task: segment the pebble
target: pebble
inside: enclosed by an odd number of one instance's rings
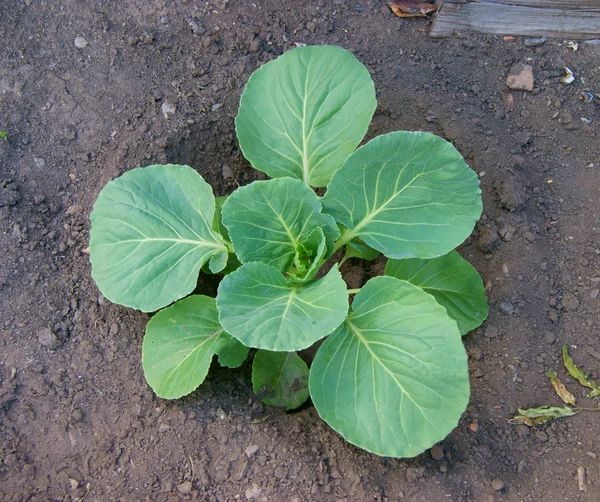
[[[493,489],[497,491],[500,491],[504,489],[505,488],[505,484],[502,480],[495,478],[497,479],[492,480],[492,482],[491,484]]]
[[[483,353],[482,349],[476,346],[474,346],[470,348],[468,352],[471,357],[476,360],[481,360],[483,357]]]
[[[42,158],[40,158],[34,157],[33,161],[34,161],[35,166],[40,169],[41,169],[45,168],[46,164],[45,160]]]
[[[176,110],[176,106],[166,101],[162,103],[161,108],[162,113],[165,118],[169,118],[170,115],[175,114]]]
[[[222,174],[223,178],[228,179],[230,179],[234,177],[234,175],[233,171],[230,166],[226,165],[228,164],[223,164],[222,169]]]
[[[531,232],[528,231],[523,234],[524,237],[527,242],[532,243],[536,240],[536,236]]]
[[[77,36],[74,41],[75,47],[79,49],[82,49],[88,46],[88,42],[85,38],[81,36]]]
[[[524,424],[520,424],[516,426],[516,432],[519,437],[519,438],[523,439],[529,436],[530,434],[530,427]]]
[[[548,331],[546,331],[544,335],[544,341],[549,344],[553,344],[555,342],[556,338],[556,337],[552,332]]]
[[[245,496],[247,500],[251,500],[256,499],[261,495],[262,491],[261,487],[256,484],[253,484],[252,486],[245,491]]]
[[[421,467],[411,467],[407,469],[406,474],[407,482],[412,483],[416,481],[416,479],[423,478],[425,473],[425,468]]]
[[[501,303],[500,307],[502,311],[509,315],[513,315],[514,313],[514,306],[511,302],[507,301]]]
[[[590,292],[590,298],[592,299],[596,299],[598,296],[600,292],[600,290],[599,289],[595,289]]]
[[[444,455],[444,451],[442,447],[438,444],[435,444],[430,450],[430,454],[433,460],[439,461],[439,460],[443,459]]]
[[[539,46],[543,44],[547,41],[547,38],[544,37],[540,38],[536,38],[526,39],[523,44],[527,47],[535,47]]]
[[[568,311],[573,311],[577,310],[579,306],[579,302],[575,295],[571,293],[568,293],[563,296],[562,302],[561,302],[564,308]]]
[[[534,85],[534,78],[532,68],[529,64],[517,63],[511,67],[509,74],[506,80],[506,84],[509,88],[517,90],[533,91]]]
[[[189,480],[180,484],[176,487],[178,492],[184,495],[190,493],[192,489],[192,484]]]
[[[499,334],[499,332],[497,328],[492,326],[490,326],[485,330],[484,335],[486,338],[496,338]]]
[[[541,442],[544,443],[548,440],[548,435],[543,431],[537,431],[535,435],[536,439]]]
[[[559,318],[559,316],[557,310],[553,309],[550,309],[548,313],[548,318],[551,322],[555,323],[558,322]]]
[[[71,490],[75,490],[79,487],[79,483],[76,479],[70,478],[68,479]]]
[[[57,349],[60,345],[59,341],[55,334],[49,328],[45,328],[40,330],[37,335],[38,341],[41,345],[50,349],[53,350]]]
[[[245,449],[245,452],[248,458],[252,457],[259,449],[259,446],[257,445],[251,445]]]

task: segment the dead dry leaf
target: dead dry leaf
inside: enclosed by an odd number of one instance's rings
[[[562,351],[563,362],[566,368],[570,375],[574,378],[582,385],[592,389],[592,392],[586,397],[590,398],[595,397],[600,395],[600,387],[591,379],[583,372],[584,371],[575,364],[572,358],[568,353],[567,345],[564,343]]]
[[[551,369],[549,369],[546,374],[550,378],[552,386],[560,398],[567,404],[575,405],[575,398],[568,390],[565,386],[560,380],[555,372]]]
[[[436,6],[419,0],[397,0],[394,2],[389,2],[388,5],[396,16],[401,17],[425,17],[429,14],[437,10]]]
[[[563,407],[542,406],[537,408],[531,408],[526,410],[518,409],[518,415],[508,422],[515,424],[525,424],[531,427],[542,424],[553,419],[572,416],[580,411],[567,406]]]

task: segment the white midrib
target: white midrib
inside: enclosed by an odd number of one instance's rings
[[[376,216],[385,210],[388,205],[408,188],[419,178],[425,173],[419,173],[408,183],[400,190],[396,192],[390,197],[380,206],[375,210],[369,213],[351,230],[347,229],[339,240],[335,250],[340,248],[340,242],[343,245],[350,241],[356,237],[359,236],[360,230],[373,220]]]
[[[303,105],[302,124],[303,138],[303,182],[309,187],[309,180],[310,174],[308,156],[308,135],[306,129],[307,108],[308,88],[308,73],[305,82],[304,96]]]

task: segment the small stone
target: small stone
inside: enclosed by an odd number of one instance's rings
[[[176,487],[178,492],[184,495],[190,493],[192,489],[192,484],[189,480],[180,484]]]
[[[185,19],[188,24],[189,28],[194,34],[198,35],[202,35],[207,32],[205,28],[204,28],[199,20],[194,18],[189,17]]]
[[[222,169],[222,174],[223,178],[228,179],[230,179],[234,177],[234,175],[233,171],[229,165],[223,164]]]
[[[211,111],[214,112],[220,109],[223,105],[222,103],[216,103],[211,106]]]
[[[411,467],[407,469],[406,474],[407,480],[410,484],[416,481],[416,479],[423,478],[425,473],[425,468],[421,467]]]
[[[530,427],[524,424],[520,424],[516,426],[516,432],[519,437],[519,438],[523,439],[529,436],[530,434]]]
[[[76,479],[70,478],[68,479],[71,490],[75,490],[79,487],[79,483]]]
[[[546,331],[544,335],[544,341],[549,344],[553,344],[555,342],[556,338],[556,337],[552,332]]]
[[[471,357],[476,360],[481,360],[483,357],[483,353],[482,349],[476,346],[474,346],[470,348],[468,352]]]
[[[60,342],[54,333],[48,328],[44,328],[38,332],[37,336],[38,338],[38,342],[43,346],[53,350],[57,349],[60,345]]]
[[[257,445],[251,445],[245,449],[245,452],[248,458],[252,457],[259,449],[259,446]]]
[[[537,431],[535,435],[536,439],[541,442],[544,443],[548,440],[548,435],[543,431]]]
[[[505,301],[501,303],[500,307],[502,311],[509,315],[513,315],[514,313],[514,306],[511,302],[507,301]]]
[[[547,41],[547,38],[544,37],[540,38],[536,38],[526,39],[523,44],[527,47],[535,47],[539,46],[543,44]]]
[[[499,334],[499,332],[497,328],[493,326],[488,326],[490,327],[487,327],[484,333],[484,336],[487,338],[496,338]]]
[[[438,444],[435,444],[430,450],[430,454],[433,460],[439,461],[439,460],[443,459],[444,455],[444,451],[442,447]]]
[[[568,293],[563,296],[562,302],[561,302],[566,311],[573,311],[577,310],[579,306],[579,302],[575,295],[571,293]]]
[[[83,413],[81,409],[77,408],[72,412],[72,420],[75,422],[80,422],[83,418]]]
[[[479,235],[477,239],[476,243],[480,250],[486,253],[490,252],[496,245],[499,240],[499,236],[496,227],[483,226],[485,227],[480,228]]]
[[[45,160],[42,158],[35,158],[33,159],[35,166],[40,169],[41,169],[45,168],[46,164]]]
[[[523,236],[527,242],[532,243],[536,240],[536,235],[531,232],[528,231],[523,234]]]
[[[596,299],[598,296],[600,292],[600,290],[599,289],[595,289],[590,292],[590,298],[592,299]]]
[[[533,91],[534,85],[534,78],[532,68],[529,64],[517,63],[510,69],[506,82],[506,84],[509,88],[517,90]]]
[[[81,36],[77,36],[75,39],[74,43],[76,48],[81,49],[85,48],[88,46],[88,42],[85,38]]]
[[[505,484],[502,480],[495,478],[497,479],[492,480],[492,482],[491,484],[493,489],[497,491],[500,491],[504,489],[505,488]]]
[[[175,105],[165,101],[166,102],[163,102],[161,106],[161,110],[163,114],[164,117],[168,119],[170,115],[175,114],[176,110],[176,106]]]
[[[261,43],[259,39],[255,39],[251,41],[249,45],[249,49],[248,49],[250,53],[255,53],[259,51],[261,46]]]
[[[558,322],[559,318],[558,311],[555,309],[550,309],[548,313],[548,318],[551,322],[555,323]]]
[[[476,378],[482,378],[484,375],[484,373],[482,369],[480,368],[478,368],[474,370],[473,375]]]
[[[253,484],[252,486],[245,491],[245,496],[247,500],[251,500],[256,499],[261,495],[262,491],[261,487],[256,484]]]
[[[471,432],[475,433],[478,431],[479,427],[478,423],[476,422],[471,422],[468,427]]]

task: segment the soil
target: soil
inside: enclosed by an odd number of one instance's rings
[[[576,52],[560,39],[535,45],[525,40],[460,33],[449,39],[428,39],[429,19],[396,19],[383,1],[126,0],[121,2],[86,1],[8,0],[0,1],[0,130],[7,132],[7,141],[0,139],[0,500],[104,500],[415,501],[600,501],[600,413],[587,412],[532,428],[507,422],[521,408],[560,403],[544,373],[553,367],[583,406],[598,406],[565,372],[559,356],[565,342],[576,362],[595,379],[600,378],[600,140],[600,99],[582,95],[582,91],[600,92],[600,45],[580,43]],[[382,459],[347,444],[307,406],[292,414],[263,406],[252,393],[248,365],[232,372],[214,364],[206,382],[190,396],[177,402],[159,400],[145,383],[140,362],[141,342],[148,316],[104,301],[90,276],[88,247],[89,217],[96,196],[107,181],[132,168],[153,163],[188,163],[200,172],[220,196],[261,176],[242,158],[234,135],[234,117],[244,84],[254,69],[298,44],[337,44],[352,50],[372,73],[380,102],[367,137],[400,129],[433,131],[454,143],[481,178],[485,212],[472,237],[459,249],[482,273],[491,305],[489,320],[464,340],[470,355],[472,400],[457,429],[436,447],[413,459]],[[505,83],[510,68],[518,63],[531,65],[535,81],[533,92],[510,90]],[[567,65],[577,78],[570,86],[560,82]],[[350,262],[347,271],[354,277],[360,262]],[[585,469],[585,485],[579,486],[577,470]]]

